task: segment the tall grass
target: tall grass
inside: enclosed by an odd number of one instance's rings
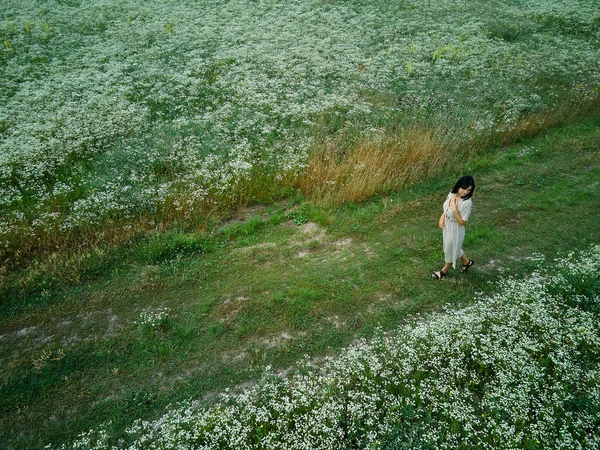
[[[530,138],[556,126],[600,110],[600,95],[583,101],[569,95],[553,108],[533,114],[525,115],[512,124],[499,123],[488,131],[474,130],[474,124],[464,129],[445,129],[441,127],[450,120],[443,121],[436,129],[425,125],[392,126],[373,129],[349,143],[322,138],[322,144],[314,146],[305,171],[298,178],[296,185],[311,201],[328,205],[335,205],[348,201],[352,202],[361,201],[376,194],[398,189],[409,183],[428,178],[447,168],[468,160],[471,156],[488,152],[503,145],[508,145],[521,139]]]
[[[436,138],[433,132],[423,127],[414,126],[396,135],[390,135],[384,130],[374,130],[372,137],[355,143],[346,154],[340,155],[338,149],[325,146],[316,150],[314,156],[310,159],[305,172],[298,180],[298,186],[307,198],[319,203],[330,204],[338,204],[349,201],[354,202],[365,200],[375,194],[397,189],[409,183],[432,175],[455,159],[446,146]]]
[[[467,150],[466,154],[504,145],[508,145],[517,141],[535,136],[551,128],[562,125],[594,113],[600,110],[600,96],[597,92],[593,96],[583,99],[572,93],[564,95],[562,99],[554,107],[541,110],[534,113],[523,114],[517,121],[511,124],[500,123],[487,132],[471,134],[471,138],[461,144]]]

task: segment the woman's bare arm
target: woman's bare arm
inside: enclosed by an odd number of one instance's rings
[[[459,197],[455,196],[450,200],[450,205],[453,212],[455,218],[459,225],[464,226],[466,223],[465,219],[464,221],[458,210],[458,198]]]

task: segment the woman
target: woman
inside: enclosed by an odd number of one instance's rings
[[[443,246],[445,257],[445,264],[442,269],[433,273],[431,278],[438,279],[445,278],[450,267],[456,268],[456,261],[459,257],[462,261],[461,272],[464,272],[475,263],[473,260],[467,259],[462,249],[465,233],[465,226],[471,213],[472,206],[472,202],[471,198],[475,189],[475,184],[472,176],[462,176],[458,181],[449,194],[443,206],[443,213],[440,218],[439,222],[439,226],[443,231]]]

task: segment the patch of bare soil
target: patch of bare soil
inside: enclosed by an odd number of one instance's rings
[[[239,296],[234,298],[228,297],[221,303],[215,308],[215,315],[218,320],[226,321],[227,322],[232,320],[242,308],[245,302],[246,302],[250,299],[242,296]]]
[[[264,336],[256,340],[256,343],[262,347],[269,349],[275,348],[286,344],[291,340],[300,338],[306,336],[307,332],[299,331],[295,332],[293,331],[284,331],[279,334],[268,336]]]
[[[340,259],[342,253],[346,250],[351,248],[354,242],[352,238],[347,238],[336,240],[330,240],[325,230],[315,223],[309,222],[299,227],[301,235],[296,239],[289,242],[290,246],[296,249],[296,257],[301,258],[307,258],[314,254],[318,253],[322,260]]]
[[[265,220],[268,216],[266,212],[266,207],[263,205],[251,205],[249,206],[244,206],[238,207],[230,218],[226,220],[222,223],[222,227],[227,227],[234,224],[238,223],[242,223],[246,222],[253,217],[258,216]]]
[[[245,247],[241,247],[232,249],[232,253],[243,254],[247,254],[253,252],[262,250],[276,247],[277,245],[276,243],[270,242],[266,242]]]
[[[40,324],[33,326],[25,326],[6,332],[0,336],[0,341],[3,350],[0,354],[4,366],[11,361],[31,359],[33,363],[41,357],[60,353],[64,355],[72,347],[80,343],[105,339],[117,333],[124,325],[117,315],[108,309],[103,311],[89,311],[73,317],[48,317],[43,321],[33,318]]]

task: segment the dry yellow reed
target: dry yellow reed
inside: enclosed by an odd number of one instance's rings
[[[329,148],[317,149],[310,161],[305,174],[298,180],[298,186],[308,199],[327,204],[338,204],[348,201],[362,201],[377,193],[398,188],[421,177],[431,175],[442,167],[447,159],[444,145],[436,138],[433,131],[422,127],[412,127],[397,135],[385,137],[374,142],[370,141],[355,144],[343,158],[336,155],[334,150]]]

